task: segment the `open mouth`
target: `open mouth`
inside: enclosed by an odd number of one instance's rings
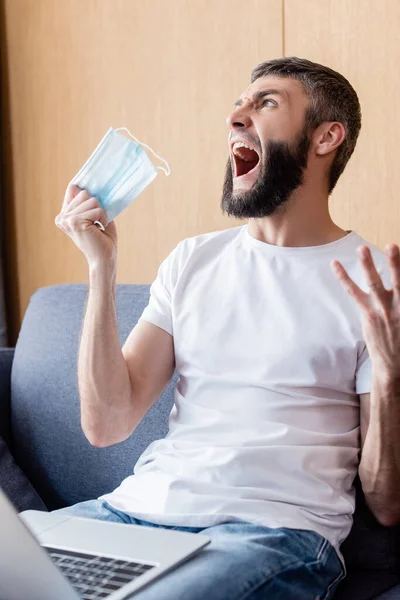
[[[235,169],[234,177],[240,177],[249,173],[255,169],[259,162],[260,158],[257,152],[246,144],[242,142],[237,142],[233,144],[232,151]]]

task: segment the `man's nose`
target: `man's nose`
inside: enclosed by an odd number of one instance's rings
[[[227,117],[226,122],[229,128],[232,129],[243,127],[250,127],[252,122],[251,118],[247,109],[243,107],[238,107]]]

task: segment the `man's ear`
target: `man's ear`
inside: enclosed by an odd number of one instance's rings
[[[328,154],[337,148],[344,140],[346,136],[346,131],[344,125],[339,122],[325,122],[319,126],[314,134],[314,144],[316,155],[324,155]]]

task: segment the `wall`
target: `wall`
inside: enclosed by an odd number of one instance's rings
[[[362,110],[362,128],[355,151],[337,185],[330,200],[331,216],[343,229],[353,229],[370,241],[383,249],[387,241],[400,243],[400,203],[398,197],[400,178],[397,157],[397,150],[400,127],[400,115],[397,109],[397,99],[400,92],[400,71],[396,66],[400,58],[399,30],[400,24],[400,2],[396,0],[382,0],[378,3],[372,0],[285,0],[285,13],[284,46],[286,55],[296,54],[328,65],[346,76],[357,92]]]
[[[8,90],[7,147],[9,248],[8,264],[12,266],[8,274],[10,326],[15,337],[30,296],[38,287],[61,282],[87,281],[86,261],[74,244],[53,223],[61,206],[65,188],[109,127],[127,126],[133,134],[170,162],[172,172],[168,178],[162,173],[116,221],[119,234],[118,282],[152,282],[161,261],[183,237],[240,224],[222,216],[219,206],[227,153],[227,128],[225,119],[244,84],[248,84],[251,67],[267,57],[282,55],[282,8],[280,0],[220,0],[216,1],[112,0],[4,0],[4,20]]]
[[[6,193],[8,309],[11,343],[15,341],[30,295],[39,287],[56,283],[87,281],[87,262],[69,239],[54,224],[67,185],[110,126],[125,126],[169,161],[173,173],[167,178],[162,173],[116,221],[119,235],[118,282],[152,282],[161,261],[183,237],[241,224],[222,215],[219,206],[227,153],[227,128],[225,119],[237,97],[249,83],[250,68],[268,58],[294,54],[325,63],[347,76],[359,94],[363,111],[363,128],[358,146],[330,201],[333,217],[342,228],[353,229],[381,247],[388,241],[398,241],[398,204],[396,200],[399,178],[393,157],[400,116],[392,109],[400,86],[398,69],[399,47],[397,41],[400,4],[395,0],[381,0],[379,7],[371,0],[192,0],[67,0],[3,0],[2,31],[2,88],[5,95],[3,111]]]

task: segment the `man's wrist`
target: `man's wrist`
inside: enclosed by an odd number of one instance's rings
[[[372,370],[372,383],[373,387],[377,387],[388,394],[395,394],[400,397],[400,373],[397,371],[390,371],[387,367],[383,367],[373,363]]]
[[[97,262],[99,263],[93,263],[89,265],[89,281],[91,287],[100,288],[107,288],[111,287],[114,288],[116,284],[116,264]]]

